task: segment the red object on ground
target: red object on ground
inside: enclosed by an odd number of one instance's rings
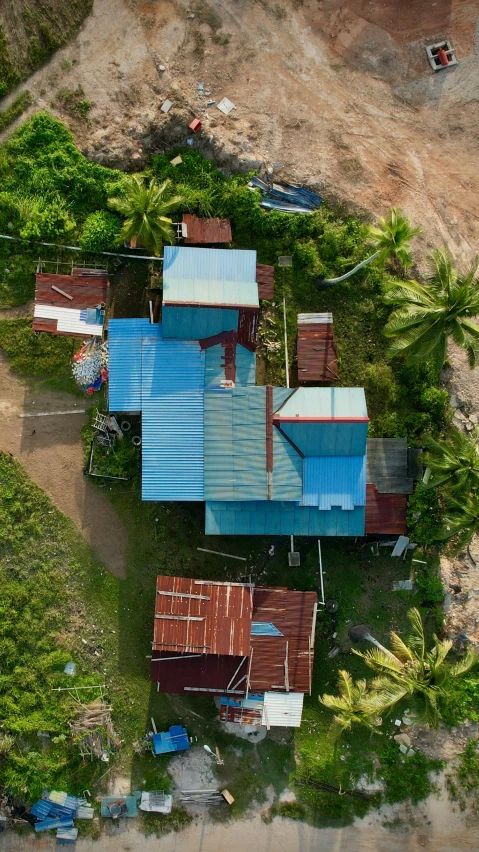
[[[446,52],[444,48],[440,48],[438,52],[438,57],[442,66],[446,66],[449,64],[449,60]]]
[[[189,125],[189,129],[191,129],[195,133],[199,131],[202,125],[199,119],[193,119],[193,120]]]

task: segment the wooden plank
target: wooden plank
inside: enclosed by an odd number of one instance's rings
[[[188,593],[169,591],[157,590],[157,595],[168,596],[178,597],[185,598],[189,598],[201,600],[211,600],[210,596],[197,595]]]

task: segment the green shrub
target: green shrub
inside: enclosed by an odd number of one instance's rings
[[[75,229],[76,225],[75,221],[70,214],[63,199],[58,197],[49,203],[38,202],[33,204],[30,214],[20,231],[21,238],[35,240],[51,240],[64,238]]]
[[[23,304],[29,299],[34,296],[35,286],[34,265],[31,258],[20,255],[15,255],[12,253],[0,258],[0,309]]]
[[[411,536],[414,541],[423,546],[429,546],[433,544],[438,540],[438,536],[442,526],[441,510],[439,504],[438,498],[434,489],[425,488],[422,484],[418,484],[414,493],[408,498],[407,520],[408,528]]]
[[[429,604],[442,602],[444,598],[444,588],[438,572],[438,563],[432,564],[428,560],[427,564],[415,563],[418,566],[415,570],[415,583],[422,597],[423,602]]]
[[[433,386],[425,389],[420,395],[420,403],[425,412],[431,416],[435,429],[439,430],[445,426],[449,398],[447,390],[441,389]]]
[[[121,223],[117,216],[110,212],[101,210],[102,211],[96,211],[88,216],[84,223],[80,243],[84,251],[93,252],[98,252],[108,250],[115,247],[119,233],[121,229]]]
[[[374,413],[382,411],[395,403],[397,399],[398,393],[393,372],[390,365],[383,363],[375,363],[366,365],[364,380],[364,386],[369,412],[370,408]]]

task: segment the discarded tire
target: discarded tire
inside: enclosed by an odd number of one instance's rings
[[[140,436],[136,435],[132,437],[132,444],[136,447],[140,447],[142,443],[142,440]]]
[[[325,606],[326,611],[331,614],[337,612],[339,605],[337,601],[335,600],[330,599],[326,601]]]
[[[131,429],[131,423],[128,421],[126,420],[121,422],[120,427],[123,432],[129,432]]]

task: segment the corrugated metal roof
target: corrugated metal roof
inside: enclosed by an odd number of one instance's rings
[[[155,325],[150,329],[150,323],[148,319],[133,318],[135,319],[111,319],[108,324],[109,374],[108,388],[109,410],[115,412],[141,412],[141,404],[142,374],[141,367],[141,343],[143,334],[147,332],[154,332],[161,333],[160,325]]]
[[[208,500],[268,500],[268,487],[266,465],[266,387],[237,387],[232,390],[219,393],[205,392],[205,495]],[[302,460],[284,437],[277,430],[273,430],[273,446],[272,499],[301,500],[302,492]],[[279,404],[284,396],[282,392],[276,398],[276,389],[272,389],[274,405]]]
[[[226,379],[224,361],[225,349],[220,343],[205,350],[205,387],[220,389],[222,381]],[[236,375],[235,380],[235,385],[248,386],[255,386],[256,372],[256,355],[237,343],[235,354]]]
[[[298,325],[323,324],[333,324],[333,315],[329,312],[324,313],[300,313],[297,317]]]
[[[370,438],[367,442],[367,482],[376,485],[379,493],[398,494],[412,494],[414,486],[413,478],[408,475],[408,454],[406,438]]]
[[[95,307],[99,304],[106,301],[107,290],[109,281],[107,275],[68,275],[41,273],[37,273],[36,277],[35,298],[35,303],[67,308],[80,309],[90,307]],[[71,300],[52,289],[52,285],[71,296]]]
[[[297,388],[281,408],[277,409],[275,413],[280,420],[291,419],[315,419],[320,418],[337,419],[350,418],[355,419],[360,418],[367,419],[368,417],[364,388],[349,388],[339,387],[329,388]]]
[[[241,657],[249,655],[251,621],[253,601],[252,588],[246,585],[204,581],[159,575],[157,579],[157,590],[156,594],[153,656],[159,651],[186,653],[205,652],[209,654]]]
[[[379,493],[375,485],[368,484],[366,490],[365,534],[383,534],[404,535],[407,530],[406,518],[407,504],[407,495]]]
[[[274,299],[274,275],[275,271],[274,266],[272,266],[261,264],[256,264],[256,280],[258,284],[258,295],[260,300],[270,300]]]
[[[355,507],[351,512],[334,507],[329,511],[321,511],[314,507],[303,507],[291,502],[261,501],[228,502],[207,500],[205,508],[205,534],[211,535],[291,535],[320,537],[335,536],[363,536],[365,527],[365,507]]]
[[[281,429],[306,457],[333,456],[356,456],[365,454],[368,428],[368,423],[314,423],[310,422],[302,423],[287,423],[281,423]]]
[[[262,724],[271,727],[300,727],[302,718],[302,714],[304,694],[291,692],[278,694],[271,692],[265,692],[262,719]]]
[[[183,214],[182,221],[187,227],[187,236],[184,240],[185,245],[192,244],[205,244],[224,243],[231,242],[232,236],[230,221],[226,218],[222,219],[218,218],[202,219],[193,214]]]
[[[338,379],[338,364],[337,351],[333,333],[332,314],[298,314],[298,323],[297,351],[298,373],[299,382],[330,382]]]
[[[199,692],[205,690],[220,695],[228,689],[228,684],[238,687],[231,694],[238,698],[245,693],[245,677],[247,673],[247,657],[212,654],[200,654],[190,650],[182,656],[177,652],[169,653],[153,650],[153,658],[151,666],[151,681],[160,684],[160,691],[165,693],[184,694],[190,694],[192,686]]]
[[[282,688],[309,694],[314,660],[314,650],[310,646],[314,607],[318,600],[316,592],[299,592],[280,587],[255,587],[253,599],[253,621],[258,622],[274,622],[275,627],[281,632],[281,636],[259,635],[251,635],[252,657],[250,671],[250,688],[252,692],[259,692],[273,688]],[[288,676],[286,681],[286,667]]]
[[[315,506],[322,510],[328,510],[335,506],[339,506],[344,510],[353,510],[355,506],[366,506],[366,471],[365,456],[329,456],[316,458],[307,457],[303,461],[303,483],[302,506]]]
[[[259,307],[258,288],[256,282],[256,251],[191,248],[167,246],[164,250],[163,275],[163,304],[210,305],[237,307]]]
[[[222,332],[236,331],[238,327],[239,311],[234,309],[199,307],[195,308],[185,307],[170,307],[162,308],[162,317],[163,337],[168,338],[175,338],[193,340],[199,340],[213,336]]]
[[[81,318],[82,311],[79,309],[40,304],[35,304],[34,311],[34,321],[32,326],[34,331],[39,329],[35,325],[35,319],[43,319],[56,320],[56,333],[59,334],[65,333],[86,338],[94,336],[102,336],[103,330],[103,324],[97,324],[89,323],[84,319]]]
[[[200,501],[204,499],[204,413],[203,409],[204,389],[204,353],[197,342],[189,341],[167,341],[158,336],[148,337],[143,336],[142,345],[142,500]]]

